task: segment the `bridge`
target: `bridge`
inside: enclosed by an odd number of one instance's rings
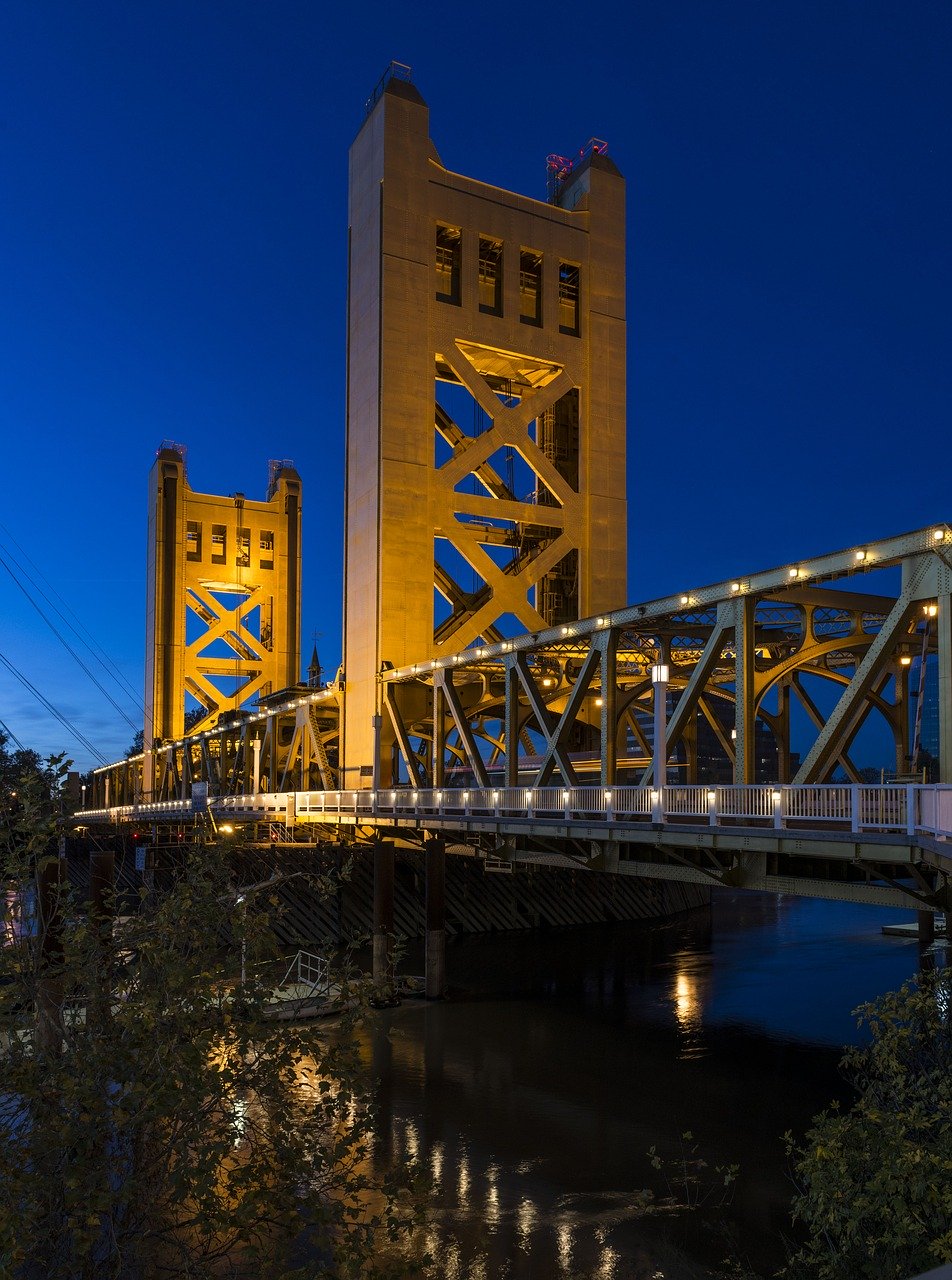
[[[442,876],[446,852],[499,868],[543,865],[701,885],[721,884],[946,911],[952,903],[952,527],[943,523],[707,585],[688,583],[662,599],[618,606],[625,594],[624,179],[599,140],[554,167],[546,203],[505,192],[444,169],[429,135],[428,110],[405,68],[393,67],[373,96],[351,154],[347,481],[344,664],[332,683],[300,682],[301,479],[288,461],[274,462],[265,503],[193,493],[180,445],[160,449],[151,484],[145,750],[95,772],[90,803],[75,819],[84,828],[147,823],[154,832],[197,820],[246,829],[252,844],[352,843],[374,849],[380,966],[392,926],[393,845],[426,849],[431,995],[442,990]],[[859,734],[875,719],[891,739],[895,782],[871,785],[850,755]],[[916,777],[925,671],[937,672],[938,776],[928,784]]]

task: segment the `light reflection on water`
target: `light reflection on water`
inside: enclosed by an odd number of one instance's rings
[[[785,1225],[789,1188],[781,1136],[788,1127],[799,1131],[843,1086],[836,1069],[839,1045],[855,1034],[851,1008],[899,984],[918,967],[918,944],[881,935],[880,924],[898,913],[756,895],[733,895],[718,902],[711,921],[704,915],[675,927],[624,926],[456,940],[447,957],[454,998],[439,1004],[409,1003],[374,1015],[366,1033],[374,1075],[383,1081],[381,1122],[390,1134],[390,1160],[415,1150],[432,1176],[425,1245],[438,1262],[433,1280],[621,1280],[685,1276],[685,1253],[714,1265],[724,1257],[723,1241],[702,1239],[692,1219],[643,1217],[640,1194],[647,1186],[663,1193],[646,1153],[650,1145],[673,1155],[685,1130],[693,1131],[710,1162],[740,1164],[741,1184],[733,1211],[744,1250],[765,1273],[782,1261],[776,1246]]]

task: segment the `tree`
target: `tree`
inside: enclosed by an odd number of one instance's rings
[[[0,1053],[0,1274],[29,1280],[103,1277],[144,1280],[165,1276],[345,1277],[388,1274],[374,1259],[383,1238],[400,1238],[416,1221],[406,1184],[374,1178],[371,1167],[372,1115],[352,1032],[360,1012],[361,986],[342,974],[346,1011],[332,1036],[309,1025],[278,1024],[266,1018],[267,985],[252,966],[244,982],[230,979],[222,939],[260,957],[269,936],[269,914],[278,906],[267,881],[256,893],[239,893],[222,848],[198,838],[180,856],[169,891],[114,927],[108,900],[83,912],[62,883],[56,901],[40,896],[45,945],[10,945],[0,950],[0,1010],[12,1030]],[[31,799],[5,833],[5,879],[25,892],[29,882],[58,883],[48,852],[49,823]],[[57,994],[52,1039],[32,1012],[51,1008],[51,991]]]
[[[841,1065],[859,1094],[856,1103],[844,1114],[834,1107],[817,1117],[801,1145],[786,1136],[799,1191],[793,1202],[794,1216],[807,1226],[811,1238],[790,1263],[786,1276],[817,1276],[824,1280],[902,1280],[952,1259],[952,970],[928,973],[856,1011],[860,1025],[867,1025],[870,1042],[847,1050]]]

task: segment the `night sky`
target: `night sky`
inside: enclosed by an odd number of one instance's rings
[[[629,600],[644,599],[952,518],[948,478],[952,189],[952,6],[945,2],[706,0],[613,6],[292,3],[288,0],[10,1],[0,14],[0,421],[3,454],[0,546],[5,562],[24,566],[67,619],[74,613],[139,695],[143,662],[147,475],[163,438],[187,444],[190,484],[199,491],[265,496],[268,458],[293,458],[304,480],[304,662],[316,631],[322,663],[333,672],[340,658],[347,154],[368,97],[391,58],[407,63],[430,109],[432,138],[449,169],[544,199],[546,153],[569,154],[597,135],[629,181]],[[123,754],[134,732],[74,662],[6,572],[0,572],[1,652],[111,760]],[[45,752],[67,749],[82,769],[94,759],[2,668],[0,717],[24,743]],[[93,661],[45,599],[36,600],[90,666]],[[110,687],[132,722],[141,724],[141,704]]]

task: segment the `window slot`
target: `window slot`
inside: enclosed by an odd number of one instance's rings
[[[273,531],[265,530],[261,530],[259,539],[260,569],[273,569],[274,565],[273,552],[274,554],[274,536]]]
[[[456,305],[460,305],[461,249],[461,234],[460,229],[437,224],[436,233],[435,259],[436,273],[436,296],[438,300]]]
[[[202,554],[202,530],[200,522],[195,521],[187,521],[186,538],[186,560],[191,561],[200,561]]]
[[[535,251],[523,248],[520,254],[520,320],[524,323],[538,326],[542,325],[542,255]]]
[[[478,276],[479,290],[479,309],[482,313],[501,315],[503,310],[502,301],[502,256],[503,246],[501,241],[486,237],[480,237],[479,242]]]
[[[559,268],[559,325],[561,333],[579,336],[580,295],[579,278],[580,274],[578,265],[561,262]]]
[[[226,561],[226,527],[223,525],[213,525],[211,536],[211,563],[216,564],[224,564]]]

